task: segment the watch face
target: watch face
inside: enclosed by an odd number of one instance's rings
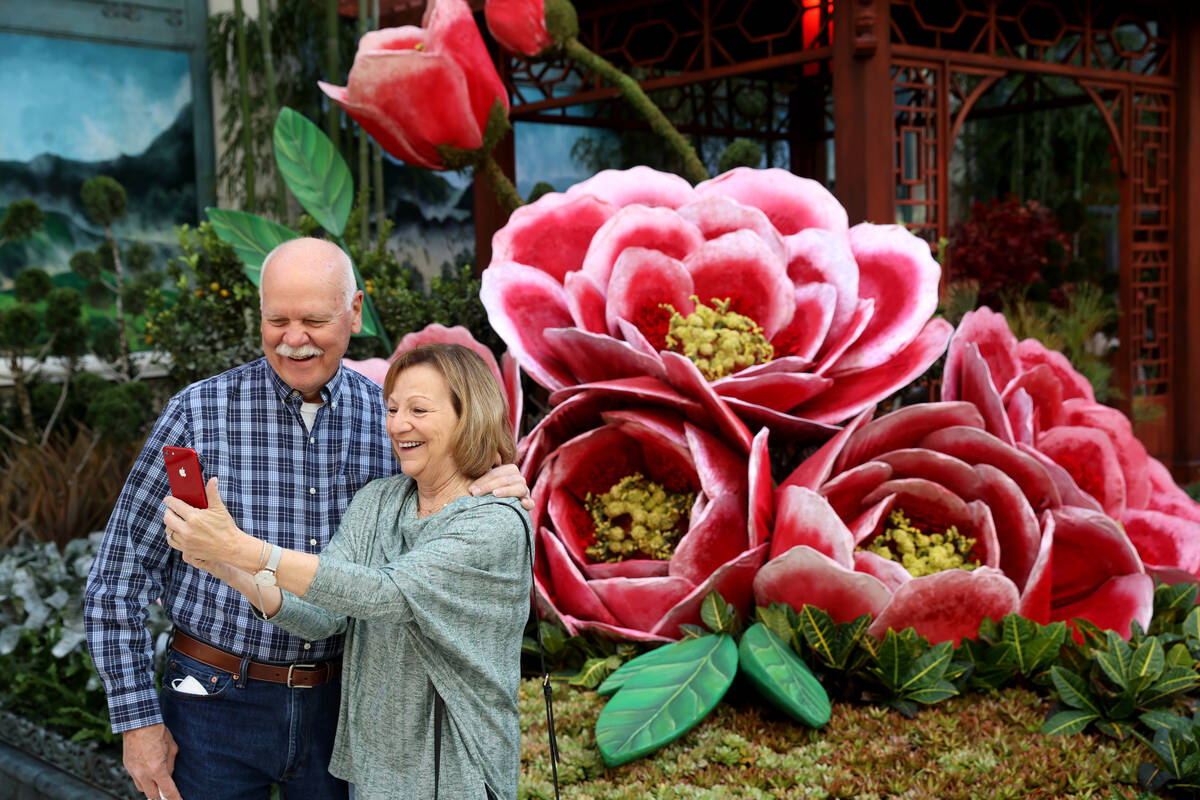
[[[261,586],[272,586],[276,585],[276,577],[274,572],[265,569],[254,573],[253,578],[254,582]]]

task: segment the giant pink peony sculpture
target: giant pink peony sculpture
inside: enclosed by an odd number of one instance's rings
[[[1165,466],[1150,456],[1134,435],[1129,420],[1118,410],[1096,403],[1090,382],[1072,368],[1063,354],[1049,350],[1033,339],[1017,342],[1004,316],[984,307],[965,315],[949,346],[943,383],[943,399],[967,399],[982,409],[989,432],[1046,462],[1071,503],[1099,510],[1120,521],[1150,571],[1169,582],[1200,579],[1200,506],[1176,485]]]
[[[1129,636],[1131,619],[1148,626],[1154,587],[1123,528],[1100,510],[1067,505],[1045,464],[987,432],[980,410],[968,402],[940,402],[906,407],[869,422],[867,410],[802,464],[777,490],[769,560],[754,580],[757,603],[811,604],[826,609],[837,622],[869,612],[874,617],[868,632],[881,637],[887,629],[911,627],[934,642],[974,637],[982,620],[1016,612],[1039,622],[1080,617]]]
[[[549,390],[652,378],[712,410],[730,409],[753,429],[768,427],[777,435],[823,439],[840,423],[914,380],[942,354],[952,329],[944,320],[930,318],[936,307],[940,270],[925,243],[898,226],[861,224],[849,229],[845,211],[822,185],[778,169],[737,169],[693,187],[679,177],[638,166],[627,171],[609,171],[517,210],[493,239],[493,261],[484,272],[481,296],[492,324],[531,377]]]
[[[749,459],[671,408],[643,405],[609,410],[585,394],[557,407],[538,428],[551,432],[552,443],[525,458],[524,474],[534,476],[532,521],[539,540],[535,584],[538,601],[572,633],[592,629],[614,638],[664,642],[680,638],[680,624],[700,622],[700,601],[714,588],[746,614],[751,610],[753,577],[766,555],[770,508],[770,476],[766,456],[766,431],[756,436]]]

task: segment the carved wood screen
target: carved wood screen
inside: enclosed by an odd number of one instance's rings
[[[1170,297],[1174,283],[1171,221],[1175,202],[1170,181],[1177,88],[1174,12],[1170,3],[1131,3],[1106,0],[1074,0],[1053,3],[1041,0],[890,0],[891,61],[894,101],[895,200],[898,219],[933,241],[950,232],[948,168],[953,143],[977,99],[999,78],[1013,74],[1068,77],[1076,82],[1098,108],[1108,128],[1118,164],[1120,192],[1120,303],[1118,381],[1127,406],[1150,411],[1137,430],[1153,453],[1168,455],[1172,435],[1171,396],[1173,383]]]

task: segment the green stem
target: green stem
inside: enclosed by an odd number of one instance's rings
[[[269,0],[259,0],[259,24],[269,115],[272,120],[276,119],[279,109],[277,95],[275,87],[276,81],[271,43],[272,29],[272,13]],[[296,225],[288,203],[286,187],[281,171],[277,167],[274,171],[277,209],[277,217],[292,226]]]
[[[255,177],[252,128],[250,108],[247,47],[243,11],[241,0],[234,0],[235,27],[241,114],[244,166],[245,210],[254,211],[256,206],[255,191]]]
[[[635,80],[618,69],[609,61],[594,53],[575,38],[570,38],[565,45],[566,56],[582,64],[619,90],[634,109],[649,125],[652,131],[664,138],[683,161],[686,176],[694,183],[705,181],[710,176],[693,147],[650,99]]]
[[[326,14],[325,19],[325,65],[326,81],[332,84],[340,84],[338,32],[338,5],[337,0],[326,0],[325,5]],[[339,108],[333,101],[327,101],[326,122],[326,133],[336,150],[340,151]]]
[[[478,164],[476,169],[482,169],[484,176],[497,199],[506,212],[510,214],[524,203],[515,186],[489,152],[485,154]]]

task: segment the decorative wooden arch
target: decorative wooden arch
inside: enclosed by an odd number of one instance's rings
[[[578,0],[581,41],[637,78],[646,90],[664,90],[696,112],[684,132],[788,141],[792,171],[827,180],[854,220],[904,221],[932,242],[950,232],[948,165],[952,144],[980,98],[1004,75],[1070,77],[1099,110],[1115,146],[1120,190],[1120,313],[1117,375],[1124,411],[1158,411],[1158,418],[1137,423],[1136,430],[1153,454],[1167,461],[1181,480],[1193,480],[1200,465],[1200,425],[1193,424],[1200,401],[1200,341],[1187,323],[1200,317],[1200,4],[1148,0]],[[611,89],[576,63],[534,63],[495,51],[512,96],[513,120],[619,128],[642,126]],[[490,236],[504,221],[484,190],[476,193],[477,250],[482,258],[490,253]],[[738,107],[734,79],[769,99],[757,115]],[[421,0],[390,0],[397,13],[413,16]],[[836,175],[828,180],[824,152],[832,137]],[[512,167],[511,141],[499,155]]]

